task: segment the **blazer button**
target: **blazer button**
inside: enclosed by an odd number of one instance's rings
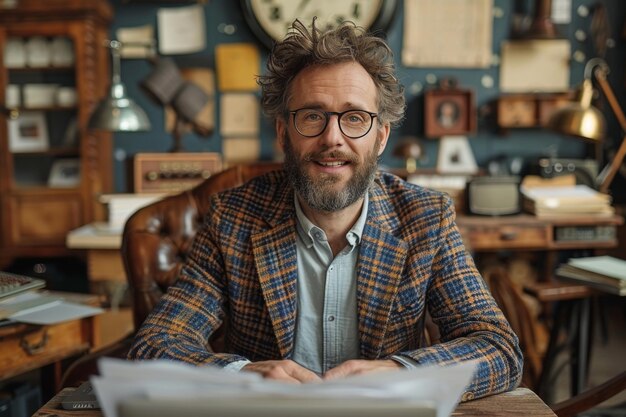
[[[462,396],[461,401],[466,402],[464,401],[469,401],[474,399],[474,393],[472,392],[464,392]]]

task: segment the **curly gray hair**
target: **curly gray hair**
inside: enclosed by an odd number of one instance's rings
[[[321,65],[327,65],[350,61],[358,62],[372,77],[378,92],[378,103],[379,123],[396,125],[403,119],[405,107],[404,89],[396,77],[392,51],[382,38],[368,34],[361,28],[350,22],[345,22],[336,28],[325,32],[316,29],[314,17],[311,31],[296,18],[284,40],[275,44],[267,62],[267,74],[258,77],[257,82],[262,88],[262,106],[267,116],[274,120],[287,114],[287,103],[291,93],[290,89],[292,80],[306,67]]]

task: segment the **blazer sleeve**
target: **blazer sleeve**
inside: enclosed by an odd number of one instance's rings
[[[167,359],[196,364],[212,364],[222,367],[241,360],[247,360],[243,356],[225,353],[213,353],[209,347],[209,338],[223,323],[225,314],[226,294],[225,270],[223,261],[211,223],[211,216],[207,216],[207,220],[196,236],[188,258],[175,284],[171,286],[145,321],[137,333],[132,347],[128,355],[128,359]]]
[[[442,343],[399,354],[411,358],[420,364],[449,364],[467,360],[478,360],[477,371],[463,398],[467,399],[476,398],[512,389],[518,386],[522,377],[523,358],[517,337],[497,305],[464,245],[455,221],[455,213],[451,200],[447,197],[442,197],[442,209],[440,218],[438,242],[433,242],[437,248],[431,267],[432,274],[426,295],[426,303],[435,324],[439,327]]]

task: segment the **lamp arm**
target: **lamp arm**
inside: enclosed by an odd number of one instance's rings
[[[597,67],[593,72],[595,78],[602,92],[605,96],[610,106],[618,121],[622,131],[622,141],[615,155],[610,162],[601,172],[596,179],[596,183],[600,192],[606,193],[613,179],[620,167],[626,155],[626,118],[612,89],[606,78],[606,70]]]

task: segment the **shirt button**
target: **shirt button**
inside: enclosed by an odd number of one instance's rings
[[[332,265],[330,268],[329,266],[329,271],[333,271],[334,269],[334,268]]]
[[[328,317],[328,321],[331,322],[335,320],[335,316],[332,316],[332,315]]]
[[[317,231],[314,233],[314,237],[318,240],[322,241],[324,236],[323,236],[322,232]]]

